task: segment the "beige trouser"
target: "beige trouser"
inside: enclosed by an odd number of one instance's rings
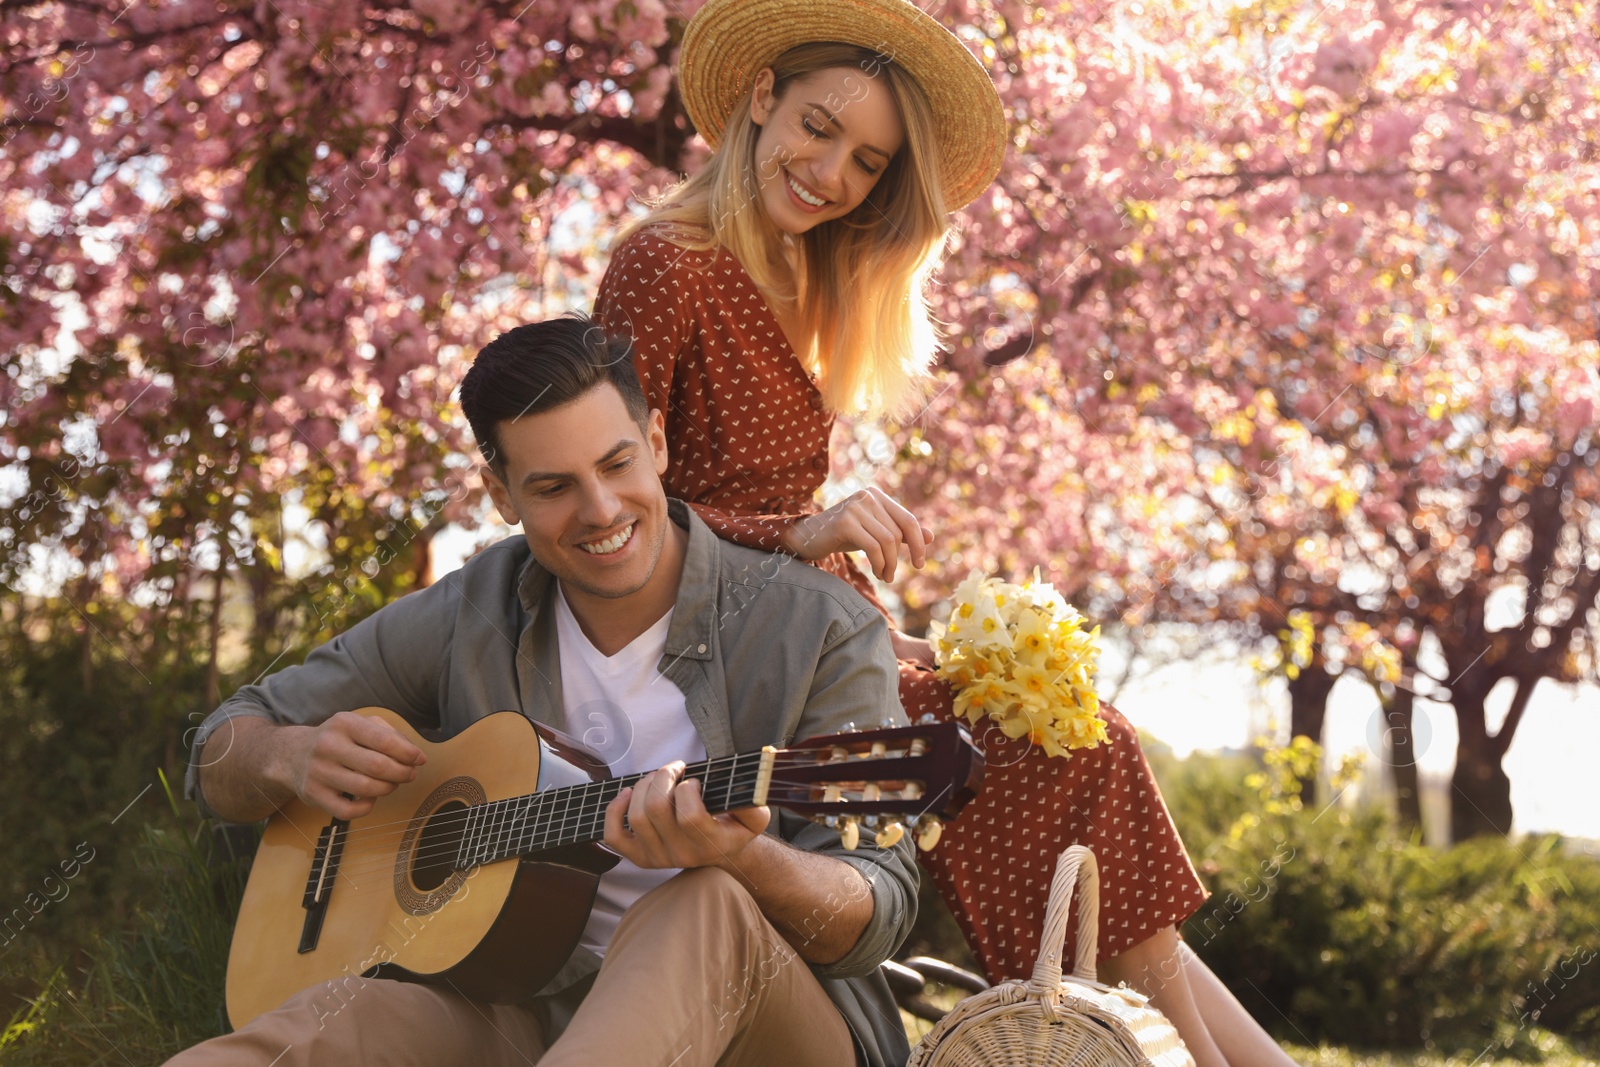
[[[169,1061],[170,1067],[337,1065],[525,1065],[657,1065],[661,1067],[792,1064],[804,1067],[848,1067],[856,1058],[846,1024],[805,964],[764,918],[751,897],[730,875],[707,868],[683,872],[641,898],[623,917],[590,993],[557,1043],[547,1046],[532,1007],[478,1003],[438,987],[375,979],[354,990],[335,1015],[316,1005],[321,986],[303,992],[236,1032],[202,1043]]]

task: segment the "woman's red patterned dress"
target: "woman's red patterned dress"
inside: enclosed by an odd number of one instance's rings
[[[664,413],[671,458],[665,480],[668,493],[689,502],[716,533],[737,543],[777,551],[786,526],[817,509],[813,497],[827,475],[832,418],[759,290],[729,252],[689,252],[646,230],[617,247],[596,301],[596,317],[609,331],[635,338],[635,362],[649,402]],[[988,754],[984,789],[922,859],[992,982],[1031,974],[1056,857],[1069,844],[1089,844],[1099,860],[1101,887],[1100,955],[1113,956],[1196,911],[1206,895],[1174,827],[1131,726],[1118,712],[1105,708],[1111,745],[1051,758],[991,729],[980,738]],[[950,690],[929,668],[902,660],[899,691],[908,717],[953,715]],[[879,607],[870,579],[841,553],[817,564],[848,581]]]

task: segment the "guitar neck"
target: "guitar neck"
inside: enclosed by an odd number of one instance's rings
[[[606,808],[623,789],[639,782],[646,775],[638,774],[559,788],[473,805],[469,810],[455,866],[463,869],[571,845],[595,842],[604,838]],[[763,805],[772,764],[769,752],[757,752],[691,763],[685,769],[683,779],[699,779],[706,808],[713,814]]]

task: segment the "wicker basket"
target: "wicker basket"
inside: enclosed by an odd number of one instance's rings
[[[1194,1062],[1171,1023],[1141,995],[1123,987],[1110,988],[1096,980],[1096,948],[1098,925],[1097,868],[1093,852],[1083,846],[1072,846],[1060,857],[1047,908],[1041,950],[1030,981],[1012,980],[963,1000],[926,1035],[913,1051],[907,1067],[1171,1067],[1194,1067]],[[1075,885],[1080,906],[1074,973],[1063,981],[1060,964]]]

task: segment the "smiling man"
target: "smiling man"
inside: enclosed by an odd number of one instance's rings
[[[780,811],[709,814],[683,764],[880,721],[903,722],[885,620],[846,584],[809,566],[719,541],[685,505],[665,498],[660,479],[668,458],[660,412],[648,411],[625,344],[576,317],[516,328],[485,347],[461,386],[461,400],[486,462],[482,477],[502,517],[524,528],[432,587],[399,600],[259,686],[246,686],[208,718],[197,737],[188,787],[213,812],[235,821],[264,818],[293,796],[347,819],[413,779],[424,754],[383,722],[351,713],[357,707],[388,706],[417,726],[454,734],[488,713],[515,708],[543,726],[592,739],[615,773],[651,773],[607,808],[605,841],[622,859],[604,878],[580,948],[542,995],[520,1005],[483,1005],[436,987],[371,979],[334,1016],[319,1008],[317,986],[235,1032],[188,1050],[175,1064],[579,1064],[900,1064],[909,1055],[896,1007],[875,968],[900,944],[915,917],[916,871],[909,844],[845,851],[836,832]]]

